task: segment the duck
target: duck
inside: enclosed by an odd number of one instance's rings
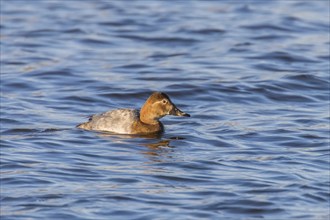
[[[186,117],[190,117],[190,114],[184,112],[179,109],[171,100],[168,95],[162,92],[153,92],[146,101],[140,110],[136,109],[117,109],[108,111],[103,113],[90,116],[88,121],[80,124],[75,127],[82,129],[93,131],[110,132],[118,134],[127,134],[131,135],[159,133],[164,132],[164,127],[160,120],[162,118],[167,115],[181,116]]]

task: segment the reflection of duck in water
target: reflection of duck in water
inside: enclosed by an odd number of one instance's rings
[[[145,144],[143,145],[146,146],[150,149],[158,149],[162,147],[172,147],[168,144],[170,144],[170,140],[162,140],[160,141],[155,143],[151,143]]]
[[[154,92],[147,100],[143,106],[140,111],[135,109],[118,109],[110,111],[100,114],[96,114],[90,117],[89,121],[78,125],[77,127],[88,130],[103,131],[113,132],[119,134],[147,134],[161,132],[164,130],[163,125],[159,120],[161,118],[167,115],[185,116],[190,117],[190,115],[179,110],[172,102],[168,96],[164,93],[158,92]]]
[[[172,152],[174,147],[172,146],[170,146],[170,140],[160,140],[159,142],[153,143],[147,143],[142,145],[145,146],[150,150],[142,152],[144,155],[153,156],[153,157],[155,156],[158,158],[152,158],[152,161],[157,162],[163,162],[161,161],[165,158],[159,158],[159,156],[167,156],[168,153]]]

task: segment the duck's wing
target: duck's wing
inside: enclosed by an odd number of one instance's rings
[[[139,118],[139,111],[134,109],[118,109],[110,111],[101,114],[97,114],[92,116],[89,118],[89,122],[87,122],[88,126],[88,130],[93,130],[106,131],[118,133],[123,134],[127,134],[131,133],[132,124]]]

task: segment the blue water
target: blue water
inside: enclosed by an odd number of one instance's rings
[[[140,219],[297,219],[328,220],[330,200],[329,97],[330,82],[329,77],[330,42],[329,35],[329,1],[175,1],[42,1],[0,0],[1,90],[1,219]],[[164,117],[165,133],[156,137],[134,137],[85,131],[74,128],[77,124],[86,121],[89,115],[117,108],[140,108],[152,91],[165,91],[180,109],[190,114],[192,118]]]

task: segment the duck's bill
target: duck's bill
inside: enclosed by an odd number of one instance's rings
[[[189,117],[190,117],[190,114],[186,113],[175,107],[176,108],[174,108],[170,111],[170,115],[180,116]]]

